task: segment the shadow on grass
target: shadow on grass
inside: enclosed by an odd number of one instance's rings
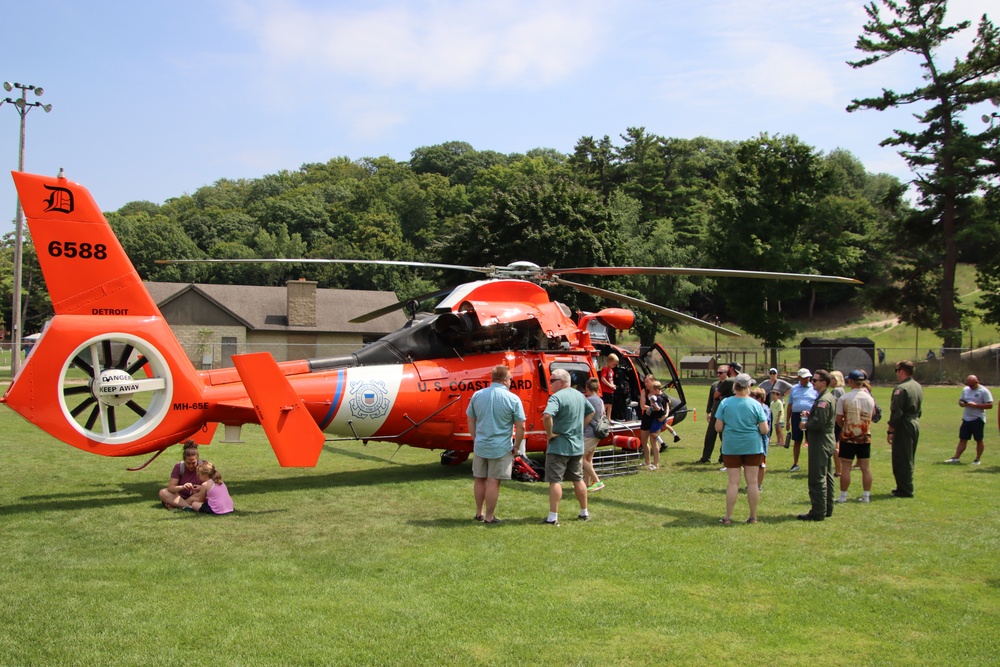
[[[457,528],[479,528],[485,530],[502,530],[507,527],[538,526],[542,528],[552,528],[543,524],[543,520],[547,511],[547,507],[538,516],[509,518],[499,517],[503,523],[496,525],[492,525],[474,521],[470,518],[462,519],[451,517],[444,517],[437,519],[410,520],[405,523],[411,526],[425,528],[446,528],[450,529]],[[562,522],[577,522],[574,513],[572,518]]]
[[[466,477],[469,471],[461,467],[442,466],[438,463],[418,464],[390,463],[388,468],[338,472],[321,475],[302,475],[291,477],[229,481],[227,485],[238,504],[240,498],[261,494],[294,492],[309,489],[344,488],[441,480],[450,477]],[[159,489],[163,486],[162,481],[130,483],[116,483],[104,485],[93,485],[93,491],[74,491],[63,494],[50,494],[21,497],[17,503],[0,506],[0,513],[10,514],[44,512],[89,508],[104,508],[147,501],[156,498]]]
[[[290,511],[285,509],[257,510],[243,510],[237,507],[232,513],[221,515],[214,515],[197,512],[188,512],[176,510],[170,511],[165,511],[158,502],[152,507],[156,510],[164,510],[160,520],[169,520],[185,518],[202,517],[210,517],[214,519],[227,520],[236,520],[245,517],[253,517],[263,515],[282,513]]]

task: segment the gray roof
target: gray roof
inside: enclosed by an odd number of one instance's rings
[[[192,292],[205,298],[246,325],[252,330],[335,332],[366,334],[391,332],[405,325],[406,317],[400,310],[362,324],[352,324],[347,321],[357,316],[397,302],[397,296],[391,292],[365,290],[316,289],[316,327],[287,326],[287,291],[285,287],[153,282],[143,282],[159,307]]]

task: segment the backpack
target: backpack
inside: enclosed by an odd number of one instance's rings
[[[529,482],[542,481],[544,477],[544,467],[541,467],[531,459],[525,456],[518,455],[513,458],[511,478],[515,481]]]
[[[606,437],[611,433],[612,427],[611,423],[605,414],[602,414],[598,422],[592,426],[595,436],[602,439]]]

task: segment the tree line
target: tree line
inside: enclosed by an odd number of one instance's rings
[[[772,281],[645,276],[579,279],[699,316],[733,323],[773,347],[794,335],[785,316],[854,299],[953,340],[965,314],[954,292],[954,263],[961,261],[977,264],[990,320],[1000,324],[1000,215],[997,184],[1000,125],[995,115],[974,132],[963,125],[961,112],[982,100],[1000,99],[1000,39],[984,15],[971,52],[947,71],[937,66],[933,50],[968,24],[944,25],[945,0],[883,1],[866,6],[869,18],[857,49],[874,55],[850,65],[863,68],[901,51],[919,53],[938,78],[914,92],[853,101],[848,110],[879,109],[925,100],[924,134],[898,132],[884,143],[902,146],[916,173],[917,202],[906,200],[907,184],[890,175],[869,173],[857,158],[842,149],[823,153],[792,135],[761,135],[739,142],[664,137],[633,126],[617,137],[581,137],[570,154],[540,148],[521,154],[503,154],[456,141],[414,149],[409,160],[340,157],[253,179],[224,179],[162,203],[132,202],[106,215],[141,276],[146,280],[272,285],[303,276],[323,287],[393,290],[403,299],[469,280],[474,276],[452,271],[340,265],[264,264],[158,265],[156,259],[207,258],[343,258],[406,260],[481,266],[527,260],[545,266],[679,266],[845,275],[865,281],[863,288]],[[25,333],[37,330],[51,312],[30,244],[25,253]],[[673,322],[660,315],[639,311],[636,328],[644,344]],[[589,295],[553,287],[552,296],[575,309],[592,310],[605,305]],[[0,299],[10,304],[10,238],[0,250]]]

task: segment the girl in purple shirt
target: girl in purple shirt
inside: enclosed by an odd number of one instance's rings
[[[197,492],[186,500],[180,499],[175,505],[201,513],[217,515],[227,514],[234,511],[233,502],[226,486],[223,482],[221,475],[211,462],[205,461],[199,465],[197,470],[201,485]]]

